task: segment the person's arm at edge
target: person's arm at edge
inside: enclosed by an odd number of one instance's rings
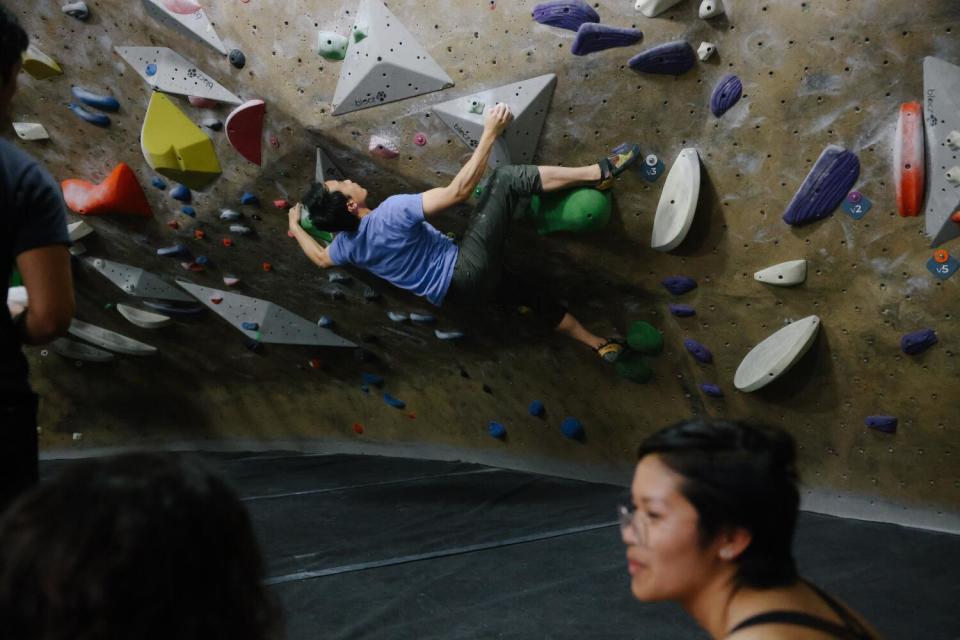
[[[28,295],[27,308],[14,319],[23,343],[34,345],[47,343],[67,333],[75,311],[75,302],[69,251],[64,245],[48,245],[25,251],[19,254],[16,259],[17,268],[21,275]]]
[[[300,226],[299,222],[302,208],[302,204],[299,203],[290,209],[288,216],[289,220],[288,229],[297,241],[304,254],[315,264],[321,268],[327,268],[335,266],[326,249],[319,244],[312,236]]]

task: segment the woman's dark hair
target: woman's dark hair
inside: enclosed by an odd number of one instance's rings
[[[742,527],[753,535],[750,544],[738,558],[737,585],[764,588],[791,584],[799,579],[792,553],[792,542],[798,513],[799,497],[795,464],[795,445],[791,436],[783,430],[728,421],[695,419],[674,424],[648,437],[639,447],[638,460],[655,453],[671,469],[683,477],[681,492],[698,512],[701,544],[706,545],[720,532]]]
[[[359,226],[359,219],[348,211],[347,206],[349,199],[343,192],[329,190],[323,183],[313,183],[307,193],[302,200],[303,205],[307,208],[311,222],[318,229],[331,232],[338,231],[356,231]]]
[[[186,456],[141,453],[79,463],[20,498],[0,520],[0,636],[22,640],[114,640],[121,637],[148,640],[262,640],[280,637],[279,609],[265,585],[263,561],[246,510],[231,489],[199,460]]]
[[[26,33],[19,24],[15,16],[0,4],[0,81],[4,84],[8,83],[11,79],[14,65],[20,61],[22,54],[27,48],[29,44],[29,39]]]

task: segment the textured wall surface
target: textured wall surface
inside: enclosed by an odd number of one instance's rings
[[[89,253],[220,288],[222,272],[240,275],[243,293],[272,300],[312,320],[324,313],[337,321],[336,330],[377,354],[379,363],[360,363],[351,352],[265,345],[255,353],[244,348],[243,337],[211,313],[155,332],[133,327],[106,304],[124,302],[122,292],[90,269],[77,265],[78,317],[157,345],[159,356],[83,366],[30,349],[34,383],[42,397],[42,444],[49,449],[209,439],[322,440],[451,447],[514,460],[538,459],[627,473],[637,442],[656,427],[693,415],[763,419],[786,426],[798,440],[804,478],[811,487],[909,505],[955,508],[960,496],[957,314],[960,277],[940,282],[925,269],[931,253],[921,218],[900,218],[894,200],[891,159],[899,103],[922,98],[922,58],[930,54],[960,64],[960,6],[953,0],[848,2],[841,0],[727,1],[728,15],[708,21],[697,18],[697,2],[685,0],[658,18],[646,19],[627,0],[595,2],[603,23],[642,29],[643,44],[576,58],[569,53],[574,34],[532,22],[532,2],[394,1],[389,6],[456,82],[447,90],[334,118],[329,107],[343,63],[324,60],[314,50],[318,28],[348,33],[357,5],[326,1],[209,0],[204,4],[227,48],[242,48],[249,62],[239,71],[207,45],[156,23],[137,1],[90,1],[93,18],[84,24],[61,13],[59,1],[12,2],[37,46],[60,61],[66,74],[43,82],[24,76],[13,109],[14,120],[43,122],[53,138],[45,143],[21,143],[57,176],[101,180],[119,160],[134,167],[155,209],[153,220],[94,219]],[[479,314],[442,310],[441,325],[463,327],[470,336],[460,343],[438,342],[429,328],[390,323],[386,309],[425,310],[427,305],[358,273],[341,301],[325,293],[326,279],[286,235],[286,216],[269,203],[288,194],[295,201],[313,176],[314,146],[322,143],[350,177],[368,186],[374,199],[446,183],[470,150],[428,110],[431,104],[550,72],[559,78],[536,159],[542,164],[587,164],[621,140],[634,140],[669,164],[687,145],[699,149],[704,176],[698,213],[687,241],[667,255],[648,248],[662,181],[650,185],[636,171],[619,180],[610,226],[596,234],[540,236],[520,223],[510,244],[511,263],[541,278],[589,327],[602,334],[623,333],[633,320],[645,319],[663,331],[667,346],[648,385],[625,382],[580,346],[545,333],[513,310],[488,309]],[[239,157],[220,134],[212,133],[225,172],[210,190],[195,194],[196,221],[176,213],[181,205],[148,185],[153,174],[139,150],[139,132],[151,90],[112,50],[119,45],[170,46],[242,97],[267,100],[269,137],[262,170]],[[779,216],[824,147],[832,142],[852,150],[863,164],[857,188],[874,201],[874,209],[858,222],[842,214],[796,230]],[[822,330],[809,354],[784,378],[754,394],[736,392],[732,375],[749,349],[785,323],[811,314],[822,317]],[[679,77],[634,73],[625,62],[643,48],[678,38],[716,42],[720,54]],[[114,94],[123,105],[107,131],[80,122],[65,107],[72,83]],[[257,233],[224,249],[220,208],[236,207],[242,190],[255,191],[264,205],[244,212]],[[753,271],[796,257],[810,261],[807,283],[787,290],[754,282]],[[745,98],[719,120],[708,109],[712,87],[728,71],[743,78]],[[701,286],[680,301],[696,306],[695,318],[672,318],[661,277],[691,275]],[[210,257],[215,266],[202,274],[189,274],[154,251],[177,240]],[[360,371],[379,371],[408,408],[400,412],[360,389]],[[941,343],[919,357],[900,354],[899,336],[922,327],[936,328]],[[397,160],[372,159],[365,149],[371,133],[391,137],[402,147]],[[891,436],[864,428],[864,418],[874,413],[899,416],[899,431]],[[583,421],[587,436],[581,444],[561,437],[558,424],[568,414]],[[689,336],[712,348],[715,363],[701,366],[682,347]],[[470,210],[465,207],[437,223],[444,230],[462,230]],[[485,434],[490,419],[506,424],[509,438],[501,443]],[[385,299],[365,303],[358,280],[379,286]],[[230,112],[226,106],[209,113],[174,99],[194,120]],[[706,398],[697,386],[704,381],[722,385],[726,399]],[[525,409],[533,398],[546,402],[546,419],[530,418]],[[426,147],[411,143],[415,132],[427,133]],[[207,240],[193,240],[193,227],[206,229]],[[174,216],[182,223],[177,232],[165,224]]]

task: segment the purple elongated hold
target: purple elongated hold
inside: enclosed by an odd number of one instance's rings
[[[901,339],[901,349],[905,354],[912,355],[920,354],[938,342],[938,339],[934,329],[927,328],[906,334]]]
[[[691,306],[683,304],[674,304],[672,303],[668,305],[671,314],[677,317],[690,317],[695,315],[696,313],[695,309]]]
[[[585,22],[600,23],[600,17],[594,9],[582,0],[552,0],[535,6],[532,13],[533,19],[539,23],[547,25],[575,31]]]
[[[692,69],[696,62],[696,54],[690,44],[684,40],[677,40],[660,45],[639,53],[630,59],[628,64],[633,71],[659,74],[680,75]]]
[[[724,397],[723,391],[721,389],[718,385],[705,383],[700,385],[700,389],[707,395],[713,397]]]
[[[93,113],[76,104],[71,103],[67,105],[72,112],[82,119],[87,122],[103,128],[109,127],[111,123],[111,119],[107,115],[100,113]]]
[[[670,276],[662,280],[661,283],[668,291],[674,295],[681,295],[698,287],[696,281],[691,278],[684,276]]]
[[[822,219],[830,215],[842,201],[858,179],[860,171],[860,163],[856,155],[836,145],[829,145],[823,151],[812,169],[787,207],[782,219],[787,223],[794,226],[802,226]]]
[[[898,420],[895,416],[877,415],[869,416],[865,419],[865,425],[869,428],[886,433],[895,433],[898,425]]]
[[[572,54],[580,56],[599,51],[617,47],[631,46],[641,41],[643,37],[642,31],[631,28],[621,28],[608,26],[591,22],[584,22],[579,28],[571,50]]]
[[[692,339],[687,338],[684,342],[684,345],[688,352],[698,361],[705,364],[709,363],[713,361],[713,355],[707,347]]]
[[[736,75],[728,74],[721,79],[715,87],[710,100],[710,107],[712,112],[716,117],[720,117],[740,100],[743,88],[741,80]]]

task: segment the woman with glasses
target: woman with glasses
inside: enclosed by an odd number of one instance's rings
[[[779,638],[805,640],[839,639],[873,640],[879,637],[856,613],[798,575],[791,549],[799,502],[795,464],[795,446],[791,436],[781,430],[723,421],[688,420],[659,431],[641,443],[632,488],[632,504],[620,506],[620,519],[633,595],[640,601],[677,601],[714,639],[747,640]]]

